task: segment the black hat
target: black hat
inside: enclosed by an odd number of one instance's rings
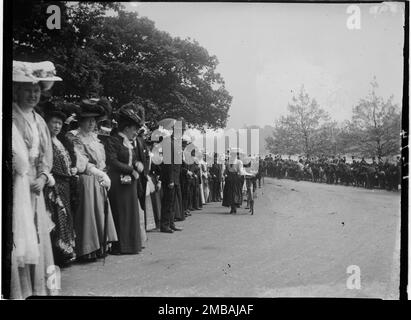
[[[104,109],[104,115],[110,117],[112,112],[112,107],[110,101],[106,98],[102,97],[101,99],[100,97],[96,103]]]
[[[81,113],[81,109],[79,105],[74,103],[64,102],[56,103],[56,105],[64,112],[66,116],[72,116],[70,115],[75,114],[77,115]]]
[[[138,104],[131,102],[122,106],[118,109],[116,113],[116,117],[118,122],[130,122],[134,123],[138,125],[142,125],[142,119],[140,115],[138,114],[141,114],[141,109]]]
[[[48,101],[43,104],[42,105],[44,111],[44,115],[46,122],[50,120],[50,119],[54,117],[60,119],[64,122],[65,121],[67,117],[65,113],[63,111],[61,107],[54,103],[50,101]]]
[[[95,117],[99,117],[104,115],[105,111],[104,107],[97,103],[98,99],[83,99],[81,102],[80,106],[81,110],[79,116],[80,118]]]
[[[76,114],[77,115],[81,113],[81,109],[79,105],[72,103],[64,101],[53,101],[49,100],[41,104],[44,111],[45,117],[46,119],[50,119],[52,117],[56,117],[61,119],[65,122],[66,118],[74,114]]]

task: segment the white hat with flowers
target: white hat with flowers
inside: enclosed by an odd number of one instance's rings
[[[19,61],[13,61],[13,82],[22,82],[37,83],[41,82],[44,86],[44,89],[47,90],[51,88],[55,81],[62,81],[62,78],[56,76],[55,66],[52,62],[48,61],[39,62],[35,63]]]

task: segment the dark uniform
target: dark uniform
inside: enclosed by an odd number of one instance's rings
[[[212,176],[212,201],[215,202],[220,202],[221,200],[221,185],[222,169],[222,165],[217,163],[216,159],[210,169],[210,173]]]
[[[194,210],[201,210],[203,206],[202,202],[201,193],[201,186],[200,188],[201,182],[201,171],[200,167],[198,163],[193,163],[191,166],[191,170],[193,173],[194,178],[193,199],[193,206]]]
[[[145,197],[148,173],[149,169],[149,150],[143,138],[137,137],[133,142],[134,150],[137,156],[137,161],[139,161],[143,164],[144,168],[142,172],[139,172],[140,176],[138,180],[138,196],[141,207],[145,212]]]
[[[160,228],[162,232],[172,233],[174,231],[179,231],[180,229],[176,228],[174,222],[176,214],[176,202],[180,201],[181,205],[181,191],[180,186],[181,164],[176,164],[175,161],[179,155],[174,155],[174,141],[172,138],[171,143],[171,164],[167,164],[163,163],[161,166],[160,178],[162,182],[163,193],[162,206],[161,220],[160,224]]]
[[[192,193],[190,187],[192,178],[189,173],[189,165],[183,161],[183,163],[181,167],[181,177],[180,175],[181,183],[181,189],[182,197],[183,209],[185,216],[189,215],[190,207],[191,202],[192,204]]]

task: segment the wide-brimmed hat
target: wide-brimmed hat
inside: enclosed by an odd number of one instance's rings
[[[35,63],[18,61],[13,61],[13,74],[12,78],[13,82],[28,83],[42,83],[44,90],[49,90],[53,85],[55,81],[62,81],[62,78],[56,76],[55,66],[52,62],[48,61],[39,62]]]
[[[104,109],[104,113],[101,117],[105,118],[106,119],[101,119],[104,120],[111,117],[112,111],[112,107],[110,102],[107,98],[103,97],[99,97],[101,98],[91,98],[90,100],[94,102],[98,105],[102,107]]]
[[[96,100],[90,99],[83,99],[80,104],[80,113],[78,114],[79,118],[98,117],[105,115],[105,111],[104,107],[97,103],[98,102],[97,98]]]
[[[44,113],[45,120],[47,121],[54,117],[62,120],[63,123],[67,119],[67,115],[64,111],[61,106],[51,101],[48,101],[44,103],[43,102],[42,106]]]
[[[143,125],[142,119],[140,116],[140,106],[135,103],[131,102],[122,106],[117,110],[116,115],[116,120],[119,122],[124,122],[122,121],[134,123],[139,126]]]
[[[66,102],[61,102],[57,104],[67,116],[69,116],[74,115],[72,114],[79,115],[81,112],[81,108],[78,104]]]

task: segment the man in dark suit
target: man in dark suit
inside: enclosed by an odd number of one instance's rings
[[[162,182],[164,195],[162,201],[162,209],[160,227],[160,232],[171,233],[175,231],[181,231],[182,229],[177,228],[174,223],[175,217],[175,213],[176,203],[178,196],[181,200],[180,178],[181,172],[181,160],[179,165],[177,162],[177,157],[181,157],[182,153],[176,154],[174,152],[174,136],[172,135],[170,140],[171,144],[171,163],[162,163],[161,168],[160,178]]]
[[[186,217],[191,216],[190,209],[191,207],[192,209],[192,191],[191,193],[192,188],[190,187],[192,184],[193,176],[192,178],[193,173],[190,170],[190,166],[185,160],[184,153],[183,155],[183,162],[181,168],[181,190],[182,196],[183,212],[185,216]],[[183,138],[182,144],[183,150],[186,148],[189,143],[189,141],[188,141]]]
[[[210,173],[212,176],[212,182],[213,186],[212,188],[213,192],[212,193],[212,201],[215,202],[220,202],[221,200],[221,186],[222,168],[221,164],[218,164],[217,159],[217,154],[214,154],[214,162],[211,168],[210,169]]]
[[[192,178],[192,174],[189,169],[189,165],[188,164],[183,162],[182,166],[181,175],[181,188],[183,203],[183,208],[185,216],[191,216],[190,211],[190,205],[192,202],[192,193],[190,187]]]
[[[203,205],[201,195],[201,171],[199,161],[195,158],[194,157],[194,162],[192,165],[192,169],[193,175],[195,179],[195,203],[194,210],[202,210]]]
[[[150,162],[149,153],[149,149],[142,136],[137,136],[135,140],[132,141],[133,146],[137,156],[137,161],[141,162],[143,166],[140,172],[140,177],[138,180],[138,196],[140,203],[141,207],[145,212],[145,196],[149,170],[149,160]]]

